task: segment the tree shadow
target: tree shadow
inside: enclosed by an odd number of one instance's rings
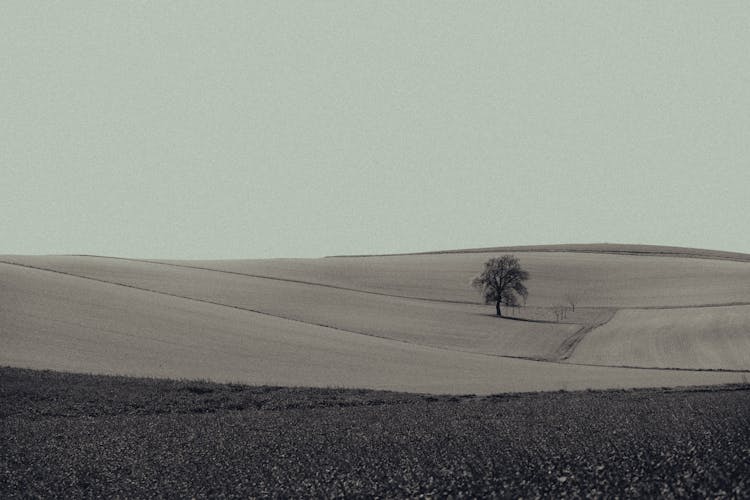
[[[504,316],[497,316],[496,314],[486,313],[482,313],[483,316],[486,316],[501,319],[505,319],[514,321],[525,322],[537,323],[552,324],[566,324],[566,323],[550,320],[535,319],[525,318],[516,317],[503,315]]]

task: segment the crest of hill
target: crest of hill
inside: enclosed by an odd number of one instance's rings
[[[521,252],[542,252],[591,253],[677,257],[728,260],[750,262],[750,254],[745,253],[716,250],[657,245],[606,243],[591,243],[589,244],[565,244],[505,246],[432,251],[395,254],[348,255],[339,255],[330,257],[353,257],[415,255],[431,255],[465,253]]]

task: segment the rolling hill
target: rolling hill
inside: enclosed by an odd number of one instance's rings
[[[750,371],[750,264],[740,255],[687,249],[683,252],[639,246],[639,250],[580,246],[576,248],[540,247],[516,249],[518,257],[531,274],[528,306],[511,312],[516,318],[496,318],[467,284],[488,257],[498,254],[487,250],[408,255],[221,261],[153,261],[91,256],[0,256],[0,365],[174,378],[198,378],[272,385],[365,387],[415,392],[462,393],[707,384],[741,381]],[[571,299],[577,306],[561,323],[553,322],[550,307]]]

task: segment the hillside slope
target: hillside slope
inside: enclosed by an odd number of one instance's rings
[[[503,358],[416,345],[326,328],[228,307],[14,265],[0,264],[0,297],[3,307],[0,319],[0,365],[84,372],[135,375],[174,378],[205,378],[218,381],[238,381],[252,384],[361,387],[416,392],[453,393],[487,393],[513,391],[708,384],[740,381],[736,373],[648,370],[578,366]]]
[[[550,357],[562,342],[578,329],[578,325],[499,320],[487,309],[478,305],[445,303],[370,294],[308,284],[136,261],[117,259],[82,257],[15,257],[7,260],[24,265],[163,293],[262,313],[277,317],[369,335],[423,345],[490,354],[539,358]]]
[[[750,305],[750,273],[750,263],[741,261],[608,253],[532,251],[518,254],[523,266],[531,271],[529,306],[505,313],[517,318],[495,318],[492,307],[483,306],[467,283],[493,253],[453,253],[346,258],[163,262],[89,256],[0,256],[0,364],[78,371],[172,377],[194,377],[285,385],[339,385],[427,392],[483,392],[569,388],[642,386],[739,381],[742,374],[630,369],[618,367],[750,371]],[[577,306],[562,323],[554,322],[550,307],[571,298]]]
[[[617,312],[612,320],[591,332],[582,340],[568,361],[606,365],[613,364],[631,366],[750,370],[750,306],[719,307],[660,310],[624,310]]]
[[[545,307],[565,303],[567,295],[573,294],[581,306],[606,307],[641,307],[694,306],[712,304],[750,303],[750,262],[672,257],[587,253],[541,252],[518,253],[522,266],[530,272],[528,305]],[[399,296],[477,303],[480,297],[469,285],[470,279],[480,271],[484,262],[498,253],[446,253],[439,254],[303,259],[237,260],[223,261],[171,261],[179,265],[195,266],[246,274],[309,282]]]

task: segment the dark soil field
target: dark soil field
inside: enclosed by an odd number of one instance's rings
[[[564,392],[486,396],[432,396],[358,390],[257,387],[196,382],[81,375],[0,367],[0,497],[200,497],[379,496],[384,497],[443,496],[554,497],[572,496],[671,497],[749,497],[750,489],[750,385],[682,389]]]

